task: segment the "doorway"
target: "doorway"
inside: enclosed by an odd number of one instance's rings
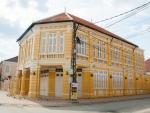
[[[63,87],[63,72],[56,72],[55,83],[55,97],[62,97]]]

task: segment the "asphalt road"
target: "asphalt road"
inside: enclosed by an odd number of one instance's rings
[[[122,113],[150,113],[150,98],[146,98],[144,99],[132,100],[126,101],[114,102],[104,103],[88,105],[75,105],[67,107],[50,107],[34,106],[30,106],[12,105],[0,105],[0,113],[99,113],[103,112]]]

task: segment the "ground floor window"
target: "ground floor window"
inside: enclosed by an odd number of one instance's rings
[[[107,77],[108,73],[107,71],[98,71],[93,74],[94,79],[93,77],[94,83],[94,88],[97,89],[107,89],[108,87],[107,82],[108,84],[107,80],[108,82],[108,75]]]
[[[128,89],[133,89],[134,85],[133,81],[133,77],[132,74],[128,74]]]
[[[113,72],[112,75],[112,85],[113,89],[123,89],[123,74],[120,72]]]

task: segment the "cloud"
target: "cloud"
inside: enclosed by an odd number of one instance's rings
[[[16,39],[11,37],[11,38],[6,35],[0,34],[0,61],[8,58],[13,57],[17,55],[18,55],[18,44],[16,43]]]
[[[87,0],[54,0],[2,0],[0,4],[0,41],[2,44],[0,46],[7,49],[7,51],[5,51],[0,49],[0,54],[1,58],[5,58],[12,55],[6,52],[9,51],[16,51],[14,52],[16,55],[17,51],[17,45],[18,46],[15,41],[27,28],[32,22],[43,18],[57,14],[63,12],[66,7],[67,11],[67,12],[71,13],[85,19],[90,21],[93,20],[93,22],[101,20],[129,10],[145,3],[149,1],[150,0]],[[146,41],[150,41],[147,31],[145,35],[142,35],[138,32],[141,32],[144,28],[145,30],[144,26],[149,26],[150,20],[150,15],[149,17],[150,9],[150,8],[149,8],[145,10],[136,15],[117,24],[107,29],[112,32],[126,38],[132,35],[134,38],[129,39],[129,40],[138,44],[147,51],[146,53],[147,58],[150,53],[148,49],[149,44],[145,43],[144,42]],[[104,27],[112,23],[112,21],[108,21],[110,22],[96,24]],[[140,36],[143,39],[143,43],[140,42]],[[10,49],[9,45],[13,46]]]
[[[13,24],[17,22],[18,23],[20,27],[25,29],[30,24],[38,18],[44,14],[38,9],[38,2],[37,4],[36,0],[29,0],[27,5],[26,7],[22,7],[20,0],[3,0],[1,4],[0,5],[0,18],[6,19],[4,20],[6,21],[11,25],[12,25],[16,26]]]

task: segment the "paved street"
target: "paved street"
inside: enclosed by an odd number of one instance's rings
[[[1,105],[0,108],[0,113],[96,113],[105,112],[120,113],[118,112],[125,113],[150,113],[150,99],[137,99],[139,100],[134,100],[118,102],[103,103],[99,104],[85,105],[75,105],[67,107],[51,107],[33,106],[28,106],[12,105],[14,106],[8,105]]]
[[[125,101],[111,102],[92,104],[85,105],[83,104],[73,104],[64,103],[64,101],[39,101],[42,103],[36,102],[38,101],[33,101],[25,99],[15,99],[11,97],[6,96],[6,92],[0,91],[0,113],[43,113],[41,112],[46,113],[96,113],[105,112],[120,113],[118,112],[125,113],[150,113],[150,98],[147,97],[142,99],[131,100]],[[44,103],[45,103],[48,102],[46,103],[52,107],[48,107],[42,106],[47,104],[41,104]],[[64,106],[60,106],[60,104],[64,104]],[[60,107],[55,107],[57,105]]]

